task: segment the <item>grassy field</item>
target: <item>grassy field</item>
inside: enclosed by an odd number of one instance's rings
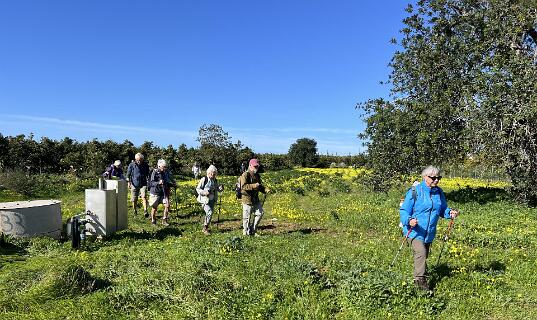
[[[0,250],[0,319],[371,319],[537,319],[537,291],[536,254],[537,210],[511,203],[504,192],[505,184],[466,179],[444,179],[439,184],[446,192],[450,206],[462,210],[451,237],[446,245],[440,264],[435,266],[442,243],[440,237],[447,225],[447,221],[441,221],[429,262],[430,279],[436,291],[432,296],[417,291],[412,285],[412,263],[409,248],[405,246],[394,266],[390,264],[399,246],[398,207],[403,189],[384,194],[373,193],[362,184],[363,169],[308,169],[266,173],[263,177],[267,185],[275,191],[265,202],[266,211],[259,237],[243,237],[241,233],[241,210],[232,190],[235,177],[219,178],[226,186],[219,217],[215,213],[212,236],[201,234],[201,211],[191,192],[195,181],[180,182],[178,211],[173,213],[170,226],[152,225],[145,218],[129,213],[129,228],[101,241],[89,241],[80,252],[71,250],[70,243],[41,238],[26,240],[9,238]],[[84,210],[83,189],[94,185],[92,181],[64,181],[40,196],[60,198],[64,220]],[[0,202],[24,199],[21,195],[3,189],[0,193]]]

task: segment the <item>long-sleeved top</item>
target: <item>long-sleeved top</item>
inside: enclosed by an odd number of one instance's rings
[[[139,188],[147,185],[147,181],[149,177],[149,167],[146,162],[142,162],[139,164],[135,162],[131,162],[128,167],[127,172],[127,180],[131,182],[134,187]]]
[[[265,189],[261,182],[261,178],[259,173],[252,174],[248,169],[240,177],[241,198],[241,202],[244,204],[252,205],[259,202],[259,192],[265,193]],[[254,185],[259,182],[259,187],[255,189]]]
[[[211,179],[206,176],[202,178],[201,178],[196,188],[198,195],[207,196],[210,202],[216,203],[218,200],[218,186],[217,179],[215,178]],[[204,195],[202,191],[206,191],[210,193],[208,195]]]
[[[175,182],[171,173],[169,170],[163,171],[157,170],[159,169],[154,169],[151,173],[150,179],[148,183],[149,184],[150,192],[151,194],[161,196],[168,196],[169,187],[175,185]],[[159,184],[160,180],[163,180],[164,186]]]
[[[103,174],[104,177],[110,179],[111,179],[114,177],[121,179],[125,179],[122,168],[121,167],[117,167],[112,164],[112,165],[109,166]]]
[[[415,201],[412,190],[408,190],[404,201],[400,208],[400,221],[403,226],[403,233],[407,234],[409,227],[409,221],[414,218],[418,221],[417,225],[413,227],[408,237],[412,239],[417,239],[429,244],[435,239],[437,223],[440,217],[446,218],[450,218],[450,214],[451,208],[448,207],[445,195],[441,188],[437,187],[429,188],[424,181],[417,185],[415,190],[416,194]]]

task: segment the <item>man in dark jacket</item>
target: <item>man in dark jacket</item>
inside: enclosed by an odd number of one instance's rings
[[[261,178],[258,171],[260,165],[258,159],[250,159],[248,170],[243,173],[240,178],[241,199],[243,210],[243,235],[255,235],[258,226],[264,212],[262,205],[259,199],[259,192],[266,193],[271,192],[261,184]],[[255,217],[252,221],[252,213]]]
[[[131,191],[131,200],[133,209],[135,214],[137,214],[137,207],[138,197],[141,197],[144,210],[145,217],[150,217],[147,208],[147,201],[146,197],[147,183],[149,176],[149,168],[148,164],[144,160],[144,156],[140,153],[135,154],[135,161],[130,163],[127,170],[127,177],[128,185]]]

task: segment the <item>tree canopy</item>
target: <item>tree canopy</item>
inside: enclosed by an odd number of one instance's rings
[[[317,165],[319,161],[319,156],[317,153],[317,143],[315,140],[307,138],[296,139],[296,142],[291,145],[288,154],[289,159],[292,164],[299,165],[303,167],[313,167]]]
[[[388,79],[392,87],[390,102],[384,99],[371,99],[358,105],[365,113],[366,131],[360,136],[368,141],[371,164],[379,175],[407,174],[429,164],[442,165],[476,155],[486,155],[485,161],[504,166],[513,183],[515,194],[528,203],[537,203],[537,109],[537,2],[528,0],[421,0],[407,8],[408,16],[401,31],[400,50],[395,53],[390,64],[392,71]]]

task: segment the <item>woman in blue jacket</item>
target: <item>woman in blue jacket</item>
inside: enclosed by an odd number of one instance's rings
[[[409,235],[407,239],[413,250],[414,266],[413,276],[415,284],[421,289],[430,291],[426,277],[426,260],[429,254],[430,246],[434,239],[436,234],[436,229],[439,217],[448,218],[446,219],[458,217],[459,212],[448,207],[444,192],[437,185],[442,177],[439,175],[440,170],[432,165],[423,170],[422,175],[422,182],[407,192],[405,199],[400,209],[400,221],[403,226],[403,233]],[[412,229],[409,234],[408,229]]]

